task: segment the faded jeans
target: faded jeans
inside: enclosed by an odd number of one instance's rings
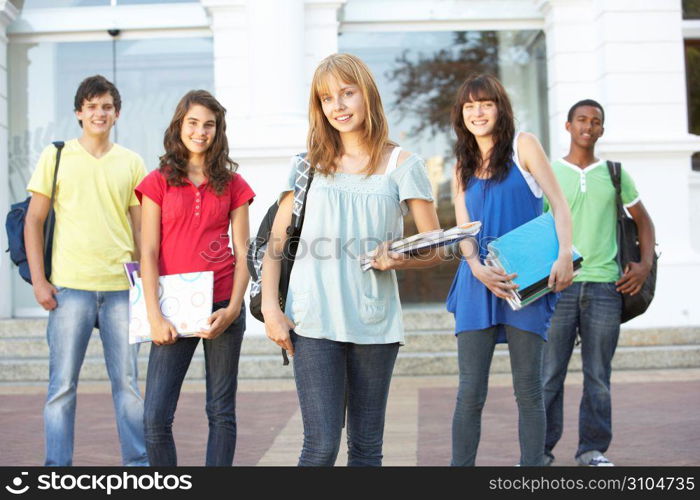
[[[608,449],[612,438],[610,379],[612,361],[619,337],[622,302],[621,294],[615,290],[615,283],[576,282],[563,291],[552,318],[548,342],[545,350],[543,379],[547,426],[545,453],[553,458],[552,450],[562,436],[563,422],[564,381],[578,331],[581,341],[581,352],[584,382],[579,414],[579,442],[576,457],[588,451],[596,450],[602,453]]]
[[[45,466],[72,466],[76,405],[76,397],[79,375],[93,327],[99,320],[99,331],[103,347],[107,372],[110,380],[123,465],[148,465],[145,448],[143,426],[143,400],[139,392],[137,365],[138,345],[128,345],[128,291],[89,291],[58,287],[56,298],[58,306],[49,313],[47,336],[50,357],[48,394],[44,410],[44,424],[46,459]]]

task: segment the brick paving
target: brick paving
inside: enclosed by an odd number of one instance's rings
[[[241,392],[237,399],[238,438],[235,465],[255,465],[270,447],[274,438],[296,410],[298,405],[296,393],[292,391],[275,392]],[[0,395],[0,426],[5,426],[0,441],[0,466],[25,465],[43,465],[43,428],[42,411],[44,399],[44,394],[26,395]],[[97,394],[79,394],[76,420],[74,465],[89,466],[120,466],[121,461],[111,396],[107,393]],[[181,394],[173,429],[180,465],[204,465],[208,429],[205,411],[205,394],[201,392],[190,392]]]
[[[700,413],[700,384],[696,381],[682,382],[617,383],[613,387],[613,440],[607,456],[614,464],[632,466],[700,466],[700,431],[697,426]],[[490,389],[482,417],[482,432],[476,465],[489,466],[511,466],[519,462],[517,408],[512,389],[508,387],[496,387]],[[417,465],[450,465],[451,422],[454,405],[455,390],[451,388],[420,389],[420,417]],[[581,385],[567,387],[565,391],[564,432],[554,451],[555,465],[576,466],[574,459],[578,441],[578,407],[581,395]]]
[[[613,373],[613,417],[615,437],[608,457],[619,465],[700,465],[700,370],[651,370]],[[448,465],[450,457],[451,421],[457,381],[455,377],[395,377],[390,395],[385,436],[385,465]],[[301,444],[301,424],[293,382],[289,380],[263,381],[241,380],[238,400],[238,440],[235,465],[295,465]],[[40,386],[16,387],[0,387],[0,465],[41,465],[43,458],[42,408],[46,389]],[[111,397],[106,383],[80,388],[76,424],[75,465],[120,465],[120,459]],[[477,460],[478,465],[513,465],[518,461],[517,414],[509,375],[493,375],[483,418],[482,437]],[[180,465],[202,465],[204,458],[207,431],[203,386],[193,383],[183,390],[176,415],[174,430]],[[565,393],[565,433],[555,452],[557,459],[555,465],[574,465],[573,454],[576,448],[578,404],[581,390],[581,374],[570,374]],[[345,463],[342,446],[338,464]]]

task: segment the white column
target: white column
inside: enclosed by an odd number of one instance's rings
[[[209,15],[214,44],[215,93],[227,110],[227,128],[232,158],[240,164],[239,171],[256,192],[256,201],[250,208],[251,232],[256,233],[260,220],[277,197],[288,175],[289,160],[293,154],[304,151],[306,140],[309,72],[313,70],[309,62],[309,54],[325,56],[337,50],[337,9],[344,2],[322,2],[305,0],[200,0]],[[248,333],[263,334],[262,324],[249,318]]]
[[[317,64],[328,55],[338,52],[338,34],[339,26],[338,11],[348,0],[337,0],[333,1],[321,0],[305,0],[305,16],[304,85],[305,97],[307,101],[312,77]]]
[[[621,161],[634,179],[643,201],[654,221],[661,253],[656,299],[649,311],[628,325],[639,327],[698,325],[700,320],[695,283],[700,282],[700,256],[691,249],[690,204],[690,154],[700,149],[700,139],[687,133],[687,112],[680,2],[661,0],[632,1],[572,0],[546,0],[538,2],[544,15],[547,40],[552,156],[557,158],[568,150],[569,137],[564,128],[568,108],[583,97],[599,100],[606,110],[605,135],[599,143],[598,152],[602,157]]]
[[[598,43],[595,34],[595,21],[592,6],[592,0],[543,0],[537,2],[544,15],[547,57],[547,70],[550,141],[550,155],[555,158],[565,153],[569,145],[569,136],[564,127],[568,109],[575,102],[584,98],[602,99],[600,93],[598,82],[600,72],[596,50]]]
[[[304,147],[306,126],[306,109],[303,86],[304,0],[201,0],[210,17],[214,41],[215,83],[216,94],[228,111],[229,142],[235,159],[291,155]]]
[[[18,12],[14,5],[7,0],[0,0],[0,214],[6,214],[9,209],[9,165],[8,158],[9,144],[8,85],[7,54],[8,40],[6,33],[6,28],[17,16]],[[8,254],[4,252],[8,246],[4,228],[0,233],[0,287],[3,291],[0,295],[0,318],[7,318],[12,316],[12,295],[11,265]]]

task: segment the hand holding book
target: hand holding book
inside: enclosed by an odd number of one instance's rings
[[[384,242],[375,249],[359,258],[363,271],[373,268],[373,262],[392,260],[405,260],[416,256],[425,251],[456,243],[466,238],[475,236],[481,228],[481,222],[476,221],[460,225],[446,230],[440,229],[425,232],[392,242]],[[390,265],[385,268],[399,267],[395,265]]]
[[[516,273],[508,274],[502,269],[493,264],[492,260],[486,259],[483,265],[479,262],[471,267],[473,275],[481,282],[497,297],[507,300],[511,297],[511,293],[519,287],[513,280],[518,277]]]
[[[500,270],[507,275],[515,275],[509,283],[519,286],[511,288],[506,297],[498,296],[505,299],[513,310],[517,311],[552,291],[558,291],[569,285],[571,276],[575,276],[582,263],[583,258],[573,247],[560,252],[554,219],[551,213],[545,213],[527,222],[487,244],[488,254],[484,262],[487,265]]]

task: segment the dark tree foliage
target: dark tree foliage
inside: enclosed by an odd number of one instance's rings
[[[682,4],[683,18],[686,19],[700,19],[700,0],[683,0]]]
[[[431,56],[420,53],[411,56],[407,49],[396,60],[396,68],[387,71],[387,76],[395,81],[398,87],[390,104],[399,112],[401,120],[410,116],[417,118],[418,122],[408,133],[413,136],[428,132],[432,138],[439,133],[450,133],[450,114],[454,99],[459,87],[471,73],[488,73],[498,76],[498,40],[496,32],[490,31],[472,32],[455,32],[452,46],[435,52]]]
[[[696,42],[686,42],[686,78],[688,94],[689,126],[689,131],[694,134],[700,134],[700,43]]]

